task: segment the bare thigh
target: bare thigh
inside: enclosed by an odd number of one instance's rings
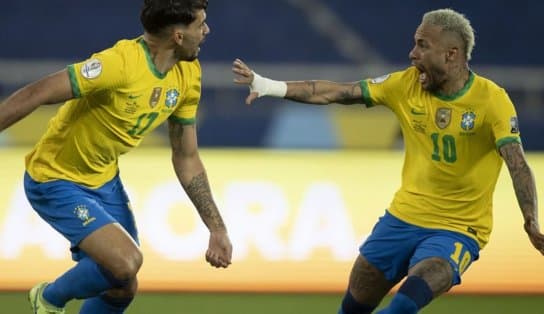
[[[350,275],[349,284],[349,288],[351,293],[356,300],[361,303],[373,306],[377,306],[395,284],[387,280],[382,272],[368,262],[364,256],[359,255],[355,261]]]
[[[143,259],[142,254],[137,244],[125,230],[117,223],[104,225],[104,226],[94,231],[80,242],[78,247],[83,251],[97,263],[104,268],[111,272],[114,277],[119,280],[131,280],[135,277],[142,263]]]

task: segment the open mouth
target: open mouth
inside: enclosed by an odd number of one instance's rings
[[[415,64],[414,65],[417,69],[419,72],[419,76],[418,78],[420,83],[424,85],[425,84],[428,82],[428,77],[427,73],[421,65]]]

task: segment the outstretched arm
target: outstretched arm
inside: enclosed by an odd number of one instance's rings
[[[169,133],[172,150],[172,160],[175,172],[182,186],[196,208],[201,218],[210,231],[209,247],[206,253],[206,260],[212,265],[216,267],[226,267],[231,263],[232,251],[232,246],[228,237],[227,230],[217,207],[213,199],[206,172],[198,153],[196,130],[195,125],[183,125],[176,122],[169,121]]]
[[[233,63],[232,70],[237,77],[234,80],[235,83],[249,86],[251,91],[249,95],[246,99],[246,104],[251,104],[256,98],[264,96],[272,96],[284,98],[299,102],[322,105],[333,103],[343,104],[347,105],[351,104],[362,103],[362,91],[359,82],[340,83],[321,80],[299,81],[290,81],[286,82],[270,80],[257,74],[253,71],[240,59],[236,59]]]
[[[544,255],[544,236],[540,231],[538,219],[538,213],[536,189],[534,177],[532,172],[525,158],[522,146],[517,143],[510,143],[500,147],[500,152],[507,165],[513,184],[516,196],[524,218],[524,228],[528,235],[534,247]]]
[[[52,74],[42,79],[28,85],[20,89],[7,98],[0,106],[0,132],[25,117],[36,109],[39,105],[60,103],[72,98],[73,96],[67,69],[62,71]]]

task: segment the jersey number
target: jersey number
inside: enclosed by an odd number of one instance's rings
[[[152,112],[148,113],[145,113],[140,115],[137,120],[136,124],[128,132],[129,135],[140,135],[144,132],[152,125],[153,121],[157,118],[159,114],[156,112]],[[142,128],[142,123],[147,117],[147,121],[143,127]]]
[[[471,254],[467,251],[462,249],[464,249],[464,248],[463,244],[459,242],[455,242],[454,245],[455,245],[455,249],[454,253],[450,255],[450,258],[458,265],[459,269],[459,274],[463,274],[466,269],[471,261]],[[461,255],[463,251],[465,251],[462,257],[461,259]]]
[[[444,135],[441,142],[442,146],[443,159],[449,163],[453,163],[457,160],[456,149],[455,138],[451,135]],[[436,161],[441,161],[440,150],[439,136],[440,137],[438,133],[432,133],[431,138],[433,142],[433,150],[432,159]]]

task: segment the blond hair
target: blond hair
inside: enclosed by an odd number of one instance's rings
[[[462,39],[464,46],[466,59],[470,61],[472,52],[475,45],[475,38],[474,31],[469,20],[462,14],[450,9],[440,9],[425,13],[422,20],[422,24],[429,24],[441,27],[443,31],[451,32],[457,34]]]

